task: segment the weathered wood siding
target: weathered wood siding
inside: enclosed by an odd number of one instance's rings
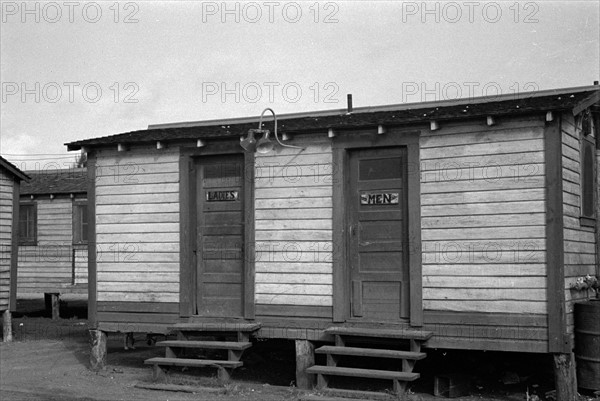
[[[11,277],[10,270],[11,266],[13,223],[13,193],[15,182],[12,176],[6,172],[3,168],[0,168],[0,312],[9,309],[10,297],[10,287]]]
[[[436,325],[436,314],[461,315],[461,319],[446,319],[450,325],[476,325],[477,316],[486,316],[482,329],[503,325],[503,314],[533,315],[543,322],[547,312],[546,299],[545,205],[544,122],[540,117],[516,120],[500,120],[496,126],[489,127],[483,122],[464,124],[455,123],[444,126],[438,131],[424,131],[421,140],[421,192],[423,283],[423,304],[427,321]],[[518,328],[507,330],[488,330],[483,338],[498,345],[525,337],[541,343],[547,339],[546,327],[534,328],[535,333],[517,333]],[[479,337],[474,330],[446,330],[445,343],[460,347]]]
[[[267,154],[256,154],[255,187],[255,221],[256,259],[255,296],[257,316],[332,317],[332,259],[335,249],[332,239],[332,176],[333,172],[331,142],[325,134],[305,140],[297,138],[293,145],[306,146],[305,151],[283,148]]]
[[[563,167],[564,253],[565,288],[567,332],[572,335],[574,327],[574,318],[573,314],[575,302],[586,299],[589,295],[584,291],[575,291],[570,289],[571,285],[576,282],[577,278],[588,274],[592,275],[596,274],[596,240],[594,227],[585,227],[580,224],[581,190],[581,142],[580,133],[581,123],[576,128],[574,117],[569,113],[564,113],[562,121],[562,163]]]
[[[95,218],[97,257],[97,305],[100,328],[105,324],[122,324],[124,328],[129,324],[137,324],[138,328],[131,327],[120,331],[141,331],[140,327],[147,323],[171,323],[178,318],[179,288],[179,155],[178,148],[160,150],[144,149],[127,152],[101,151],[96,154]]]
[[[40,195],[35,197],[33,201],[37,208],[37,245],[19,246],[18,269],[18,293],[61,292],[69,292],[69,287],[73,285],[73,200],[67,195],[58,195],[52,200],[49,195]],[[29,202],[28,198],[24,199]]]
[[[87,246],[83,245],[76,245],[73,250],[74,269],[73,276],[74,284],[78,285],[81,284],[87,284],[88,280],[88,255]]]

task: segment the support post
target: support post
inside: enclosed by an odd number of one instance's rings
[[[556,390],[556,399],[563,401],[577,401],[577,384],[575,364],[573,353],[558,353],[553,355],[555,384]]]
[[[299,389],[312,389],[315,383],[314,375],[306,373],[307,368],[314,366],[315,362],[314,349],[314,344],[307,340],[295,340],[296,360],[296,384]]]
[[[12,337],[12,318],[10,310],[5,310],[3,314],[3,342],[11,342],[13,338]]]
[[[59,293],[44,293],[46,311],[51,313],[52,320],[56,320],[60,318],[60,314],[59,310],[60,304]]]
[[[104,369],[106,365],[107,353],[107,333],[100,330],[93,329],[95,330],[89,330],[90,334],[90,343],[91,347],[90,360],[90,366],[91,370],[96,371]]]
[[[155,364],[154,363],[152,373],[153,371],[153,375],[152,377],[154,382],[166,382],[167,380],[167,376],[165,372],[161,366],[157,364]]]
[[[219,383],[219,384],[223,385],[227,384],[230,380],[231,375],[230,371],[226,368],[222,366],[217,366],[218,370],[217,376]]]

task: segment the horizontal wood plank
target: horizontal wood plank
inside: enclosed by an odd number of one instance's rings
[[[511,311],[517,313],[542,314],[547,313],[547,303],[544,301],[520,301],[498,300],[482,300],[466,302],[462,300],[461,301],[451,300],[423,300],[424,309],[435,311],[479,312],[502,313],[507,311]]]

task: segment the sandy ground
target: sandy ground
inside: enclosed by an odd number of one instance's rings
[[[62,319],[51,321],[43,309],[43,298],[20,300],[13,322],[15,342],[0,344],[0,397],[1,401],[12,400],[245,400],[251,401],[300,400],[319,399],[320,393],[298,391],[294,385],[295,373],[293,341],[258,341],[244,356],[244,366],[233,373],[233,380],[225,386],[220,386],[212,369],[182,371],[176,367],[168,374],[171,384],[187,385],[197,389],[196,393],[159,391],[136,388],[136,384],[151,383],[151,369],[143,364],[144,359],[163,355],[164,349],[147,344],[143,334],[136,335],[136,349],[125,351],[121,335],[110,335],[108,343],[108,367],[97,373],[88,370],[89,350],[85,301],[67,297],[61,306]],[[456,400],[526,400],[526,391],[542,394],[552,389],[551,368],[543,356],[493,353],[462,353],[430,350],[427,359],[416,364],[423,377],[410,389],[409,400],[441,400],[433,396],[433,376],[445,372],[461,372],[470,375],[469,395]],[[359,388],[384,392],[387,384],[369,384],[354,379],[342,384],[348,388]],[[503,383],[507,376],[517,382],[510,384]]]

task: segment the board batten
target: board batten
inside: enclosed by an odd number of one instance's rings
[[[0,312],[9,309],[10,305],[11,272],[13,221],[13,194],[15,183],[12,177],[2,168],[0,168],[0,261]]]
[[[96,169],[95,202],[96,218],[95,231],[97,252],[96,265],[98,316],[99,327],[108,322],[139,322],[141,318],[131,315],[135,310],[150,314],[143,319],[153,322],[174,321],[177,315],[171,306],[179,300],[179,148],[159,150],[149,149],[133,150],[123,153],[104,150],[96,153]],[[168,304],[170,312],[152,319],[150,312],[166,310],[155,304]],[[139,310],[126,306],[141,302],[140,306],[147,305]]]
[[[545,207],[544,123],[539,117],[508,121],[493,127],[487,127],[485,123],[453,124],[434,132],[426,132],[421,139],[421,167],[423,290],[423,306],[426,311],[437,311],[445,313],[505,313],[544,315],[547,311],[545,288],[546,284]]]
[[[72,224],[73,218],[73,201],[67,196],[58,196],[53,199],[48,195],[40,195],[34,200],[37,210],[37,246],[19,246],[18,259],[18,293],[50,292],[51,288],[56,288],[56,292],[61,292],[57,289],[73,284],[73,228]]]
[[[329,308],[327,313],[330,317],[333,302],[332,261],[334,252],[332,240],[332,176],[334,167],[330,140],[325,136],[321,138],[311,138],[307,143],[298,138],[294,145],[306,146],[306,150],[283,148],[267,154],[255,154],[255,239],[256,243],[255,258],[255,298],[257,309],[263,313],[280,309],[276,305],[322,308]]]
[[[575,119],[571,113],[564,113],[562,119],[561,137],[562,143],[562,156],[563,168],[562,172],[564,213],[563,217],[564,229],[564,271],[565,295],[566,331],[573,340],[574,324],[574,304],[579,301],[587,300],[589,294],[584,291],[577,291],[570,289],[579,277],[596,274],[596,240],[595,227],[582,226],[580,222],[581,192],[581,123],[580,119]]]

